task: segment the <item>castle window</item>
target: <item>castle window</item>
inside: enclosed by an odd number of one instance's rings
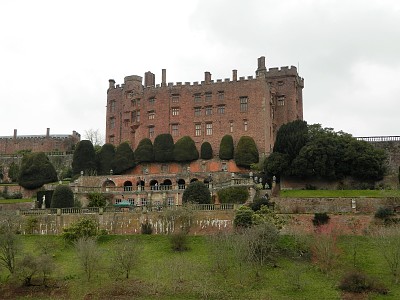
[[[246,120],[245,119],[243,123],[244,125],[244,131],[247,131],[248,129],[248,121]]]
[[[147,204],[147,199],[145,198],[140,198],[141,207],[142,206],[147,206],[148,202]]]
[[[132,111],[131,116],[132,123],[136,122],[140,122],[140,111],[138,110],[136,111]]]
[[[207,92],[205,95],[205,100],[206,102],[210,102],[212,99],[212,93],[211,92]]]
[[[172,124],[171,127],[171,132],[172,136],[178,136],[179,134],[179,128],[178,124]]]
[[[154,126],[150,126],[148,129],[149,138],[153,138],[154,136],[154,131],[155,133]]]
[[[224,114],[225,112],[225,106],[223,105],[219,105],[221,106],[218,106],[217,110],[218,114]]]
[[[211,136],[213,133],[213,129],[212,125],[214,124],[211,123],[206,123],[206,134],[207,136]]]
[[[173,206],[175,204],[174,201],[174,197],[167,197],[167,205],[169,206]]]
[[[212,106],[209,106],[205,108],[205,115],[210,116],[208,115],[212,115]]]
[[[285,104],[285,96],[278,96],[277,99],[277,105],[280,106],[284,106]]]
[[[110,118],[109,122],[110,120],[109,125],[110,129],[114,129],[115,127],[115,118]]]
[[[240,97],[240,111],[243,112],[247,112],[248,110],[248,98],[246,97]]]
[[[194,95],[194,102],[196,103],[200,103],[201,101],[201,95],[202,94],[198,93]]]
[[[155,103],[155,98],[153,97],[149,98],[148,101],[149,105],[154,105]]]
[[[114,142],[114,136],[110,136],[109,139],[109,141],[112,145]]]
[[[132,106],[139,106],[140,104],[140,99],[135,99],[131,100],[131,102]]]
[[[230,121],[230,131],[232,134],[233,130],[233,121]]]
[[[148,119],[151,120],[155,119],[155,111],[153,110],[149,111],[148,112]]]
[[[218,100],[222,101],[223,99],[224,101],[224,91],[218,91]]]
[[[179,101],[179,94],[173,94],[172,97],[172,102],[174,103],[178,103]]]
[[[179,108],[172,108],[172,115],[174,116],[178,116],[179,114]]]
[[[201,107],[195,107],[194,110],[194,115],[197,116],[201,116]]]
[[[278,86],[280,86],[284,85],[284,82],[282,81],[278,81]]]
[[[201,124],[195,124],[195,136],[200,136],[202,135],[201,128]]]
[[[111,113],[115,112],[115,108],[116,102],[115,100],[111,100],[110,103],[110,111]]]

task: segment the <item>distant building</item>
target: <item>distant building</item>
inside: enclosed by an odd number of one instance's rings
[[[72,134],[64,134],[50,135],[50,128],[47,128],[46,135],[17,135],[17,129],[14,129],[14,133],[13,136],[0,136],[0,155],[7,155],[14,154],[19,151],[28,150],[35,152],[68,152],[72,151],[75,145],[79,142],[81,137],[80,134],[75,131],[72,132]]]
[[[128,140],[134,150],[142,138],[149,138],[153,141],[158,134],[169,133],[173,136],[175,142],[183,136],[191,136],[199,149],[203,142],[208,141],[212,146],[214,154],[218,154],[220,142],[224,135],[231,134],[236,145],[241,136],[250,136],[255,140],[260,154],[269,154],[272,150],[277,131],[281,125],[294,120],[303,119],[303,107],[302,90],[304,86],[304,79],[299,76],[296,67],[266,68],[265,63],[265,57],[259,57],[255,76],[237,77],[237,70],[233,70],[231,78],[212,80],[210,72],[205,72],[204,82],[188,82],[166,83],[166,69],[162,70],[161,84],[155,84],[155,74],[146,71],[143,84],[141,76],[134,75],[125,77],[123,85],[116,85],[115,80],[110,79],[107,94],[106,133],[106,142],[117,145]]]

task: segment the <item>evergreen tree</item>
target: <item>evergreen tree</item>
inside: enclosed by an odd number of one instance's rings
[[[154,151],[154,160],[157,162],[168,162],[173,161],[173,154],[174,144],[173,139],[171,134],[160,134],[155,138],[153,147]]]
[[[189,184],[189,185],[185,190],[182,196],[182,201],[185,203],[189,202],[201,204],[207,204],[211,203],[211,196],[210,191],[207,186],[203,183],[199,181],[196,181]]]
[[[174,160],[180,162],[197,160],[199,158],[199,154],[194,142],[192,138],[188,136],[184,136],[175,143],[173,154],[174,152]]]
[[[238,144],[235,150],[234,157],[236,165],[241,166],[246,168],[250,168],[251,165],[259,162],[259,153],[256,145],[254,139],[248,136],[242,136],[239,140]]]
[[[91,174],[95,172],[96,168],[96,156],[94,148],[92,143],[88,140],[83,140],[78,143],[74,152],[73,157],[72,165],[73,175],[78,175],[82,170],[86,174]]]
[[[56,171],[54,167],[49,160],[45,153],[41,152],[35,153],[28,153],[23,157],[20,170],[20,174],[18,179],[18,183],[25,188],[29,189],[33,189],[38,188],[42,186],[47,183],[56,182],[57,180],[57,175]]]
[[[97,171],[98,175],[105,175],[109,174],[109,173],[112,168],[112,161],[114,160],[115,156],[115,149],[114,145],[107,143],[102,146],[100,150],[97,154],[96,156],[97,164]]]
[[[207,160],[212,158],[213,154],[213,152],[211,144],[208,142],[204,142],[201,146],[200,157],[203,159]]]
[[[135,162],[134,153],[130,146],[127,142],[122,142],[117,148],[115,153],[115,157],[112,163],[112,167],[114,174],[121,174],[126,171],[135,167]]]
[[[234,148],[233,139],[231,135],[225,135],[221,140],[219,152],[219,158],[222,160],[229,160],[233,158],[234,156]]]
[[[154,158],[153,145],[150,139],[146,138],[143,138],[139,143],[135,151],[135,158],[138,163],[147,162],[153,162]]]
[[[66,208],[73,207],[74,205],[74,196],[73,192],[69,186],[65,185],[58,185],[55,189],[52,197],[50,207],[53,208]]]

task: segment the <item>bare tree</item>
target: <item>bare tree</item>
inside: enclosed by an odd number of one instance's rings
[[[79,238],[75,243],[75,248],[77,252],[78,259],[86,275],[88,282],[91,279],[95,271],[99,268],[100,254],[95,238],[88,237],[86,238]]]
[[[111,270],[112,274],[118,277],[122,274],[128,280],[130,273],[132,269],[136,266],[141,253],[142,248],[141,247],[136,240],[129,240],[127,239],[123,241],[117,241],[117,243],[114,247],[113,251],[113,255],[111,261]]]
[[[104,140],[103,136],[100,132],[99,129],[88,129],[90,130],[85,130],[85,136],[84,134],[85,139],[86,139],[92,142],[93,146],[101,146],[104,144]]]
[[[18,216],[13,215],[2,215],[0,218],[0,264],[7,268],[11,274],[14,273],[15,269],[16,256],[20,250],[21,246],[19,238],[16,233],[20,225]]]

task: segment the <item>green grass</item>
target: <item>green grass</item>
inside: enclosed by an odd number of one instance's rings
[[[280,193],[280,197],[293,198],[318,198],[325,197],[336,198],[341,197],[345,198],[366,197],[374,198],[385,197],[400,197],[400,190],[281,190]]]
[[[32,202],[33,200],[29,198],[26,198],[22,199],[0,199],[0,204],[6,204],[19,203]]]
[[[328,274],[323,274],[308,260],[295,260],[285,256],[278,257],[277,267],[268,266],[258,267],[244,263],[240,263],[236,260],[229,261],[229,267],[225,273],[217,271],[213,264],[211,245],[205,236],[189,236],[190,251],[177,253],[171,250],[168,236],[157,235],[114,236],[110,235],[101,238],[98,242],[103,258],[97,262],[99,269],[92,281],[87,281],[77,260],[74,248],[66,243],[58,236],[21,236],[25,253],[39,253],[37,247],[50,240],[56,246],[52,252],[56,266],[52,275],[53,281],[52,288],[42,289],[39,294],[32,293],[33,287],[17,298],[30,299],[82,299],[89,293],[96,299],[170,299],[340,299],[341,292],[337,288],[338,283],[345,272],[353,268],[353,255],[356,251],[356,267],[379,279],[389,287],[390,292],[387,296],[372,295],[367,299],[400,299],[400,285],[392,284],[379,244],[374,238],[362,236],[341,236],[338,241],[340,255],[337,268]],[[115,279],[110,276],[109,266],[113,245],[125,239],[130,239],[141,246],[141,251],[137,258],[137,264],[129,279]],[[0,295],[3,288],[12,286],[17,289],[15,281],[7,279],[7,271],[3,267],[0,271]],[[224,255],[213,257],[221,260],[226,259]],[[295,282],[300,284],[301,289],[296,289]]]

